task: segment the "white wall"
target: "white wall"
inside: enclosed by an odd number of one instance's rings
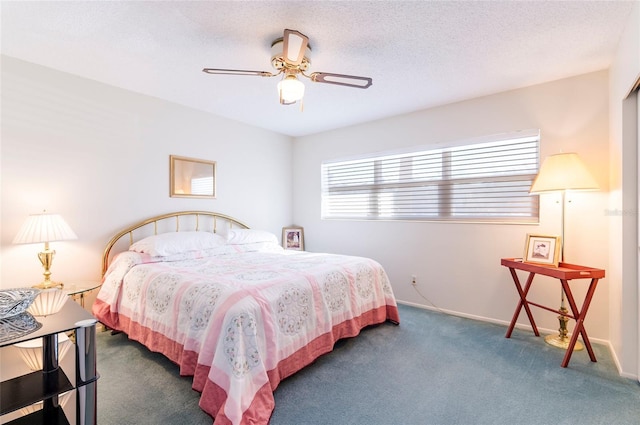
[[[625,376],[639,376],[639,360],[638,323],[640,319],[638,311],[638,249],[637,226],[638,221],[637,148],[638,142],[636,132],[630,124],[634,118],[632,114],[636,107],[628,96],[631,89],[640,76],[640,3],[635,6],[630,16],[619,44],[617,53],[610,69],[609,95],[610,109],[610,182],[611,188],[610,209],[622,212],[617,216],[611,217],[610,224],[609,276],[610,288],[610,339],[621,373]]]
[[[622,213],[631,204],[622,197],[622,100],[640,73],[640,6],[635,7],[615,60],[610,70],[494,95],[299,139],[292,144],[290,138],[160,100],[122,90],[2,56],[1,210],[0,287],[24,286],[40,280],[42,271],[35,256],[40,247],[11,245],[12,240],[27,214],[45,209],[61,213],[79,235],[78,241],[56,243],[57,254],[52,273],[61,280],[98,279],[101,253],[106,241],[117,229],[151,215],[182,209],[209,209],[232,215],[254,226],[279,234],[282,224],[304,224],[307,249],[370,256],[380,261],[388,270],[398,299],[412,303],[430,305],[409,286],[409,276],[417,273],[420,291],[440,308],[460,314],[503,322],[510,320],[517,298],[507,271],[498,265],[501,257],[521,255],[526,232],[559,233],[559,206],[548,196],[543,197],[540,226],[436,223],[320,221],[320,161],[353,154],[450,141],[528,128],[542,129],[542,157],[562,151],[578,151],[604,189],[600,192],[575,195],[567,214],[567,260],[607,269],[607,278],[600,283],[586,324],[592,339],[610,339],[623,374],[636,375],[638,350],[637,257],[632,265],[622,260],[624,226]],[[168,156],[172,154],[218,160],[218,200],[168,198]],[[557,304],[559,290],[554,281],[535,288],[535,296],[541,303]],[[540,327],[555,330],[558,326],[553,314],[540,311],[535,313]],[[635,175],[635,166],[626,165],[626,173]],[[636,248],[629,254],[627,246],[626,257],[636,257]]]
[[[564,151],[577,151],[591,170],[602,188],[601,192],[588,192],[571,195],[572,202],[567,209],[566,258],[568,262],[606,269],[608,265],[608,73],[603,71],[471,100],[356,126],[296,139],[293,152],[294,203],[293,216],[295,223],[304,226],[307,249],[369,256],[381,262],[388,272],[398,300],[421,305],[430,305],[410,286],[410,276],[417,273],[419,291],[440,309],[464,315],[502,322],[510,321],[518,298],[508,270],[500,266],[500,257],[522,257],[526,233],[560,234],[560,208],[552,194],[541,197],[541,225],[513,225],[405,222],[328,221],[320,219],[320,165],[322,160],[412,146],[440,143],[532,128],[541,129],[541,157]],[[608,340],[608,282],[606,278],[599,284],[586,323],[590,338]],[[544,304],[559,306],[560,288],[557,281],[540,277],[532,292],[534,298]],[[558,327],[556,315],[538,309],[535,313],[538,326],[555,331]],[[588,282],[572,284],[581,298]],[[529,323],[523,313],[518,322]]]
[[[270,230],[279,236],[282,226],[291,224],[291,168],[292,140],[288,137],[147,96],[137,94],[4,56],[2,60],[1,218],[1,288],[28,286],[42,281],[42,269],[36,256],[42,245],[12,245],[12,241],[27,215],[45,210],[61,214],[78,235],[78,240],[52,243],[57,252],[52,269],[52,278],[67,281],[100,278],[102,249],[117,230],[153,215],[180,210],[213,210],[233,216],[255,228]],[[169,154],[217,161],[217,200],[169,198]]]

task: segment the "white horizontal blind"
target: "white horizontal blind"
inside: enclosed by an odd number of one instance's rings
[[[213,177],[203,177],[197,178],[191,178],[191,194],[196,195],[209,195],[214,194],[214,181]]]
[[[504,222],[538,222],[538,196],[528,194],[539,167],[539,135],[528,136],[453,147],[405,152],[398,154],[382,154],[372,157],[322,162],[322,219],[419,220],[479,221]]]

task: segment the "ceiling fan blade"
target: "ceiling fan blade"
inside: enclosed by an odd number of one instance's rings
[[[237,70],[231,69],[221,69],[209,68],[205,68],[201,71],[211,74],[228,75],[243,75],[254,76],[271,77],[277,75],[270,72],[262,71]]]
[[[301,64],[304,58],[308,44],[308,37],[301,33],[294,30],[286,29],[284,30],[283,45],[283,56],[286,63],[290,65],[296,66]]]
[[[315,82],[318,82],[345,86],[366,89],[372,85],[372,78],[331,73],[319,72],[315,72],[310,75],[310,79]]]

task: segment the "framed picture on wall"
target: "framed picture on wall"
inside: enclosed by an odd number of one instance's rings
[[[527,234],[525,246],[525,251],[523,259],[524,262],[537,264],[548,265],[558,267],[562,241],[560,236],[550,235],[545,235]]]
[[[282,244],[285,249],[292,250],[297,250],[304,251],[304,231],[302,227],[296,226],[290,226],[288,227],[284,227],[282,231]]]

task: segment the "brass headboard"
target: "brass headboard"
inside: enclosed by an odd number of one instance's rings
[[[214,212],[204,211],[181,211],[161,215],[149,218],[128,227],[122,230],[112,237],[106,246],[103,253],[102,264],[102,276],[104,276],[110,263],[112,249],[125,235],[129,234],[129,239],[127,247],[134,243],[134,232],[140,230],[140,239],[147,236],[172,231],[209,231],[214,233],[218,232],[220,221],[227,229],[237,226],[246,230],[249,226],[238,220],[230,216]],[[147,230],[153,225],[152,232]],[[169,231],[167,226],[172,226]],[[146,233],[142,232],[147,229]]]

